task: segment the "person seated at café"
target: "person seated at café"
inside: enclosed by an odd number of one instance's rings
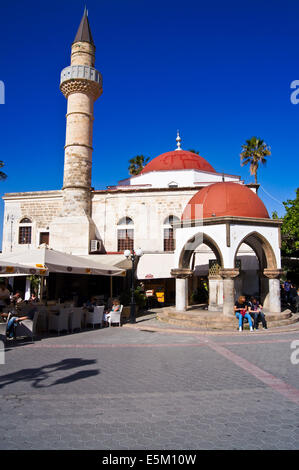
[[[20,317],[14,316],[10,317],[10,318],[7,323],[6,331],[6,335],[8,339],[16,339],[16,328],[19,323],[25,320],[29,320],[33,321],[34,316],[38,308],[34,306],[24,315]],[[1,315],[2,317],[6,316],[7,318],[8,314],[6,313],[2,313]]]
[[[259,321],[261,321],[264,329],[267,329],[267,323],[265,317],[265,315],[262,310],[263,306],[259,303],[255,297],[251,297],[251,299],[249,303],[248,304],[248,310],[251,316],[253,317],[254,321],[254,327],[257,331]]]
[[[103,318],[103,322],[104,326],[108,326],[109,324],[109,320],[112,312],[116,312],[120,310],[120,303],[118,299],[114,299],[112,303],[112,307],[111,310],[105,313],[104,312]]]
[[[245,296],[240,296],[235,304],[234,309],[234,310],[236,317],[239,321],[239,331],[243,331],[243,322],[246,317],[247,319],[250,327],[250,331],[253,331],[253,326],[251,317],[249,313],[248,312],[248,305],[247,305]]]
[[[97,304],[97,301],[95,297],[93,295],[90,300],[89,300],[85,303],[85,307],[89,310],[87,311],[93,312],[94,308],[94,306],[98,305]]]
[[[34,303],[39,302],[39,300],[35,293],[33,292],[30,297],[29,299],[29,303]]]
[[[22,301],[23,303],[22,295],[21,297],[21,293],[20,291],[16,291],[16,292],[12,297],[11,299],[13,304],[16,305],[21,303]]]

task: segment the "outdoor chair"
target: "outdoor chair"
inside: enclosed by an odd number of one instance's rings
[[[39,314],[37,310],[34,315],[33,320],[28,319],[24,320],[17,325],[15,331],[17,336],[23,337],[23,336],[27,337],[27,336],[31,337],[33,343],[36,333],[36,329],[37,321]]]
[[[95,306],[93,312],[87,312],[86,317],[86,324],[92,324],[94,329],[94,325],[99,324],[101,327],[102,325],[104,309],[104,306]]]
[[[83,312],[82,308],[77,307],[72,309],[69,319],[69,328],[72,333],[75,330],[81,330],[81,328]]]
[[[111,324],[119,324],[119,326],[123,326],[121,324],[121,314],[123,309],[123,305],[121,305],[120,308],[120,310],[116,312],[111,312],[109,313],[108,322],[110,328]]]
[[[58,336],[61,331],[68,331],[69,327],[68,322],[69,324],[69,316],[71,312],[72,308],[60,308],[59,313],[58,315],[52,314],[49,315],[49,331],[54,330],[58,332]]]
[[[5,311],[4,313],[8,313],[8,316],[5,323],[0,322],[0,340],[2,337],[2,341],[4,340],[5,343],[7,336],[6,337],[7,324],[9,320],[13,314],[14,313],[10,312]]]
[[[46,306],[42,305],[37,305],[36,307],[39,314],[37,324],[37,331],[46,332],[48,331],[48,320],[49,312]]]
[[[1,322],[0,325],[0,340],[5,342],[6,338],[6,329],[7,323]]]

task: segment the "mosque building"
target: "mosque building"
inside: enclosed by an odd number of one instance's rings
[[[85,11],[71,49],[71,64],[61,71],[60,89],[67,101],[65,153],[63,187],[59,190],[4,194],[3,253],[22,252],[45,243],[54,250],[92,259],[112,266],[130,267],[123,251],[141,248],[143,253],[138,262],[135,275],[138,282],[143,282],[146,289],[163,289],[168,303],[175,303],[177,310],[184,311],[205,280],[208,286],[210,311],[222,311],[226,315],[231,315],[235,298],[242,293],[249,295],[259,295],[268,311],[280,313],[280,221],[270,219],[267,209],[257,194],[258,185],[244,183],[239,176],[217,172],[206,159],[194,153],[182,149],[182,141],[178,131],[173,148],[150,161],[138,175],[119,181],[117,185],[98,190],[91,187],[92,168],[94,104],[102,94],[102,76],[95,66],[95,48],[86,11]],[[124,285],[121,279],[116,285],[117,295]]]

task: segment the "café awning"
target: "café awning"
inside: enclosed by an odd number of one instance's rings
[[[19,276],[34,275],[32,274],[39,275],[46,275],[46,271],[45,267],[38,268],[31,263],[29,264],[18,263],[7,259],[3,259],[0,255],[0,277]]]
[[[37,248],[30,248],[24,251],[6,254],[6,253],[0,255],[0,265],[4,263],[19,263],[26,266],[27,265],[38,270],[47,270],[47,272],[60,273],[87,274],[110,276],[125,276],[125,270],[123,269],[108,265],[89,259],[57,251],[49,248],[45,245],[42,245]],[[36,274],[40,274],[37,271]]]
[[[109,266],[116,268],[121,268],[125,270],[131,269],[132,267],[132,262],[125,257],[124,254],[92,254],[88,255],[80,255],[80,258],[88,260],[91,260],[97,263],[102,263]]]

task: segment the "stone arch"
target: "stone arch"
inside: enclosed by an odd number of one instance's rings
[[[245,236],[240,242],[237,247],[234,256],[234,262],[235,264],[237,254],[241,245],[244,243],[248,245],[255,253],[259,261],[260,267],[261,270],[265,268],[270,269],[277,269],[277,263],[275,254],[268,240],[261,234],[255,231],[253,231]]]
[[[32,224],[32,220],[31,217],[26,216],[22,216],[19,220],[18,223],[21,224]]]
[[[179,222],[180,220],[180,218],[179,217],[172,214],[170,215],[165,218],[164,217],[163,225],[171,225],[176,222]]]
[[[123,216],[125,217],[121,217],[118,222],[117,225],[134,225],[134,222],[132,218],[127,216]]]
[[[209,236],[203,232],[199,232],[190,238],[185,244],[181,252],[179,259],[179,268],[189,268],[190,264],[191,257],[195,250],[200,244],[204,244],[208,246],[212,250],[215,255],[218,264],[223,268],[223,258],[222,253],[217,243]]]

